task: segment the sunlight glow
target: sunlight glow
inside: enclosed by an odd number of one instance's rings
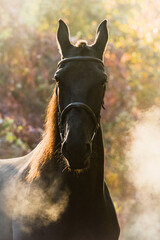
[[[160,186],[160,109],[157,107],[153,107],[148,111],[142,113],[141,119],[135,127],[132,133],[132,142],[128,154],[129,177],[129,181],[134,185],[135,189],[135,195],[137,199],[132,211],[132,222],[129,228],[129,235],[132,236],[132,235],[137,236],[136,240],[158,240],[160,235],[160,224],[159,226],[160,218],[159,214],[160,210],[159,202]]]

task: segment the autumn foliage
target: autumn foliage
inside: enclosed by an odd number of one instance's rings
[[[45,115],[45,110],[51,96],[54,86],[52,79],[57,63],[60,58],[57,47],[56,38],[56,30],[59,18],[63,18],[68,23],[71,30],[71,39],[73,43],[82,38],[87,40],[91,43],[93,42],[97,25],[105,18],[108,18],[109,37],[109,41],[104,58],[106,69],[109,76],[109,80],[104,102],[105,110],[102,110],[102,120],[104,137],[105,155],[105,176],[114,198],[115,204],[120,217],[123,210],[122,201],[133,195],[133,188],[128,182],[126,177],[127,167],[125,163],[125,156],[126,146],[130,139],[129,131],[139,119],[139,113],[149,108],[153,105],[160,106],[160,76],[159,59],[160,41],[158,13],[159,1],[131,0],[96,1],[60,0],[62,1],[50,0],[45,1],[39,0],[32,1],[8,0],[1,0],[0,7],[0,96],[0,158],[4,158],[20,156],[29,152],[37,145],[40,140],[43,133],[43,126]],[[124,216],[122,220],[122,225],[126,223]]]

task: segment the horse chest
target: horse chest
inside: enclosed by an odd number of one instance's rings
[[[104,221],[104,217],[102,211],[101,213],[99,207],[95,208],[86,204],[79,207],[79,209],[75,204],[74,206],[70,205],[58,220],[49,224],[45,226],[40,226],[38,220],[32,223],[27,223],[24,219],[20,219],[20,221],[14,221],[12,225],[13,229],[13,240],[65,240],[94,240],[100,239],[101,240],[106,239],[106,228],[104,229],[102,225]],[[100,234],[103,237],[99,238]]]

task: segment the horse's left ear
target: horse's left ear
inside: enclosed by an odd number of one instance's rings
[[[108,35],[107,24],[107,20],[105,20],[101,22],[97,30],[95,42],[92,46],[92,49],[94,49],[96,53],[97,57],[99,57],[101,59],[103,58],[103,54],[105,50],[106,45],[108,40]]]

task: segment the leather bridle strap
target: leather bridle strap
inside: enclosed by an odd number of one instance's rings
[[[63,121],[65,117],[66,114],[70,109],[75,108],[83,109],[87,111],[91,117],[93,121],[95,126],[93,134],[90,141],[92,142],[98,129],[100,126],[100,115],[97,119],[97,117],[93,111],[88,105],[81,102],[74,102],[69,104],[62,110],[63,111],[58,113],[58,118],[60,133],[61,139],[63,139]],[[103,61],[95,57],[87,56],[74,56],[76,57],[71,57],[65,58],[60,61],[59,60],[58,67],[62,64],[74,61],[87,61],[101,63],[103,66],[104,68],[104,64]],[[56,95],[57,93],[57,89],[58,85],[57,84],[56,91]]]
[[[77,57],[73,57],[65,58],[60,61],[59,60],[58,67],[63,63],[65,63],[73,61],[82,61],[80,60],[85,61],[96,62],[101,63],[104,67],[104,65],[103,61],[95,57],[85,56],[75,56]]]
[[[87,105],[81,102],[75,102],[68,104],[63,110],[61,113],[61,121],[63,122],[64,117],[65,115],[70,109],[75,108],[81,108],[86,110],[92,118],[92,119],[95,125],[96,123],[97,125],[97,118],[95,114],[91,108]]]
[[[91,117],[93,121],[95,126],[93,134],[91,138],[91,141],[93,141],[95,135],[100,125],[100,116],[98,119],[92,109],[87,105],[81,102],[74,102],[69,104],[62,110],[64,111],[60,112],[59,113],[59,125],[61,136],[62,137],[63,128],[62,130],[63,123],[63,119],[64,121],[65,116],[70,109],[75,108],[83,109],[87,111]]]

